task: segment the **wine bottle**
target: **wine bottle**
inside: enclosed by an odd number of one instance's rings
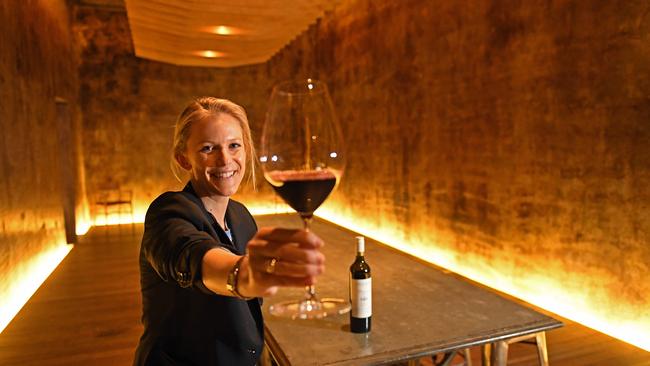
[[[356,239],[357,254],[354,263],[350,266],[349,289],[351,305],[350,318],[350,328],[353,333],[365,333],[371,331],[372,299],[372,283],[370,266],[366,262],[364,257],[365,247],[365,240],[363,236],[357,236]]]

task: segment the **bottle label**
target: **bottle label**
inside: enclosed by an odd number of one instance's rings
[[[358,280],[352,279],[351,282],[350,294],[352,307],[351,312],[352,317],[359,318],[366,318],[372,316],[372,278]]]

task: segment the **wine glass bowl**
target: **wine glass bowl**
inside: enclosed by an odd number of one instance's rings
[[[324,83],[316,80],[308,79],[280,82],[274,87],[270,97],[262,136],[260,163],[266,180],[280,197],[300,215],[307,231],[314,212],[327,198],[339,183],[345,168],[345,156],[342,136],[327,87]],[[320,299],[316,296],[314,286],[309,286],[304,299],[271,305],[269,311],[274,315],[296,319],[305,319],[320,318],[349,311],[349,302],[338,299]]]
[[[324,201],[335,187],[337,180],[335,175],[329,169],[322,169],[320,170],[308,170],[304,171],[292,170],[275,170],[265,174],[266,180],[272,185],[275,190],[285,201],[290,206],[302,216],[311,217],[313,213]]]

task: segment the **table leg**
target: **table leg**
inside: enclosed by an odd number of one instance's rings
[[[471,354],[469,348],[466,348],[461,351],[462,355],[463,354],[465,361],[466,366],[472,366]]]
[[[271,353],[268,346],[264,346],[260,359],[258,363],[259,366],[277,366],[277,363],[275,362]]]
[[[508,350],[509,347],[507,342],[505,341],[499,341],[495,343],[494,362],[494,366],[507,366]]]
[[[547,345],[546,343],[545,332],[540,332],[536,334],[536,339],[538,354],[539,362],[540,366],[547,366],[549,365],[548,358]]]
[[[439,359],[435,356],[432,357],[433,362],[433,366],[450,366],[452,361],[456,355],[458,351],[451,351],[445,353],[440,361],[437,360]]]
[[[488,343],[481,346],[481,361],[482,366],[492,366],[492,357],[493,345],[492,343]]]

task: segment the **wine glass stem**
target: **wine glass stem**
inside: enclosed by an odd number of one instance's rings
[[[305,298],[306,300],[311,301],[315,301],[317,300],[315,286],[313,285],[309,285],[311,286],[306,286],[306,290],[307,292]],[[313,215],[301,215],[301,216],[303,223],[303,227],[305,231],[310,231],[310,226],[312,219]]]

